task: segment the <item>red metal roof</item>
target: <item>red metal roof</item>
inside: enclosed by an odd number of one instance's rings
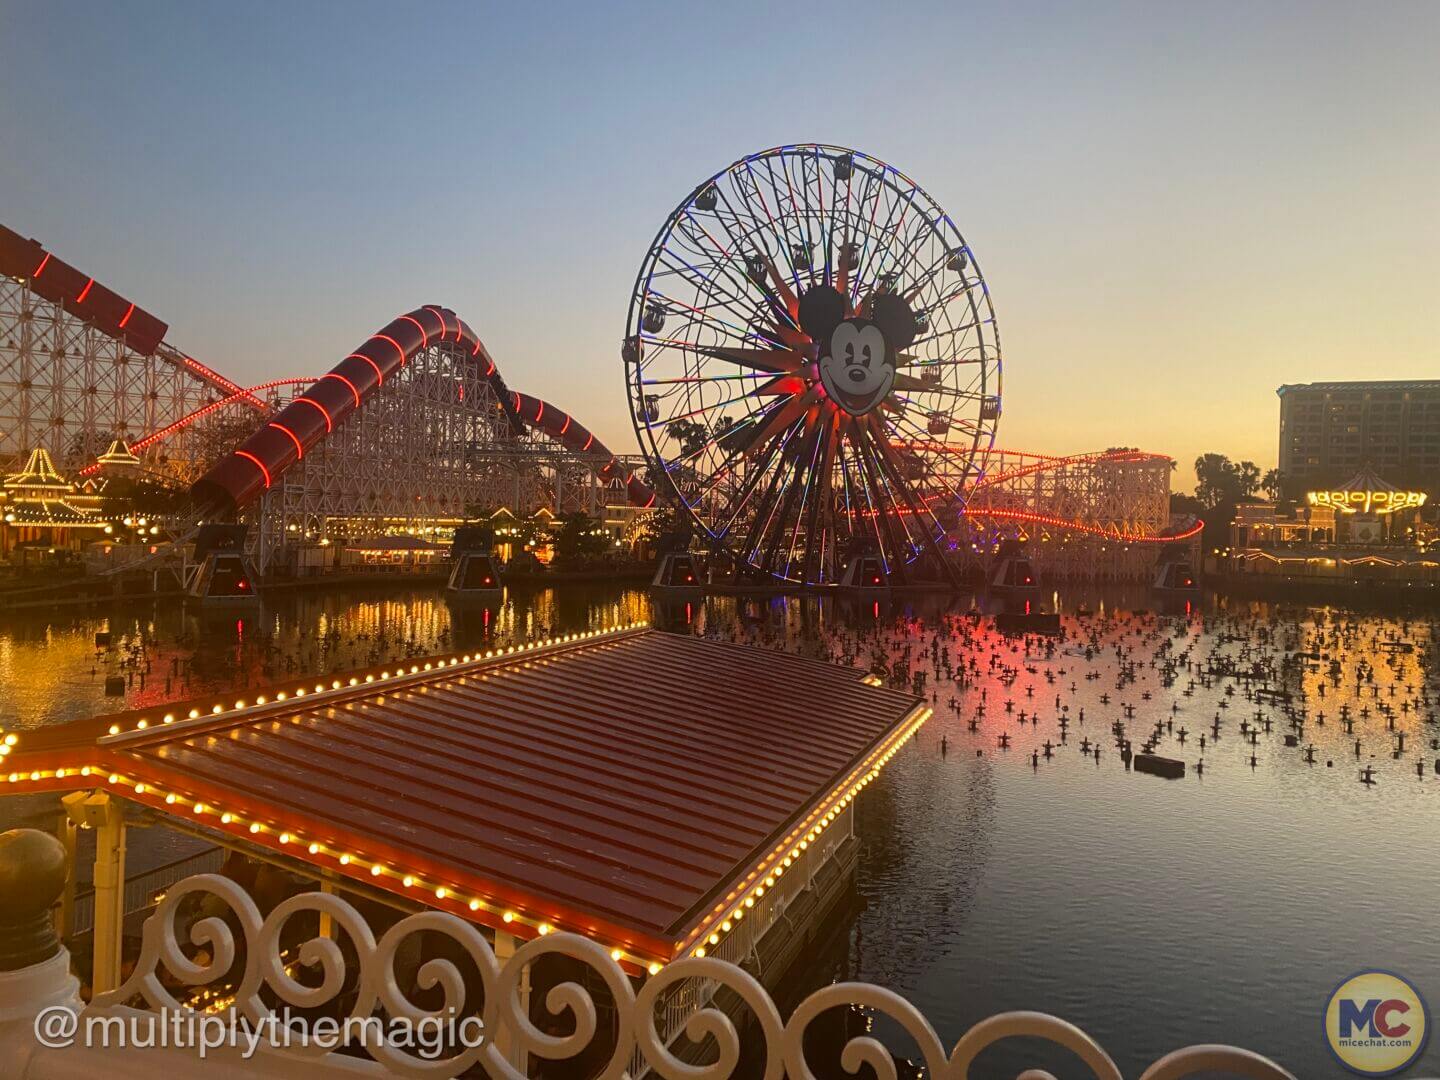
[[[196,800],[260,826],[257,843],[293,832],[289,853],[306,859],[305,844],[318,839],[322,849],[311,861],[332,867],[339,851],[351,852],[360,869],[382,862],[388,871],[373,883],[404,893],[399,868],[458,895],[483,898],[486,912],[509,910],[667,958],[734,884],[891,745],[922,706],[912,695],[863,683],[857,672],[786,654],[645,630],[593,637],[426,672],[257,705],[165,725],[153,714],[144,730],[100,739],[97,767],[113,772],[145,802],[178,795],[178,814]],[[77,741],[58,730],[28,734],[11,767]]]

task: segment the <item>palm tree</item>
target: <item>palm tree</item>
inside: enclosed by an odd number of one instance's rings
[[[1279,501],[1283,498],[1284,490],[1284,479],[1278,468],[1273,468],[1266,471],[1261,482],[1261,487],[1272,501]]]
[[[1240,497],[1248,498],[1253,496],[1262,486],[1262,475],[1259,467],[1249,460],[1240,462],[1236,467],[1235,478]]]
[[[1197,478],[1195,494],[1207,507],[1214,507],[1226,499],[1235,497],[1235,465],[1224,455],[1211,452],[1197,457],[1194,467]]]

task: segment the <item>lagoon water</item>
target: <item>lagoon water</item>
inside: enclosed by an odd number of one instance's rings
[[[436,590],[356,589],[290,595],[243,614],[149,607],[0,615],[0,727],[13,730],[276,679],[655,616],[663,626],[923,675],[937,713],[861,799],[858,901],[789,989],[793,996],[838,977],[880,982],[912,1000],[950,1046],[973,1023],[1001,1010],[1036,1009],[1064,1017],[1096,1037],[1128,1077],[1183,1044],[1229,1041],[1268,1054],[1304,1078],[1343,1075],[1321,1036],[1321,1014],[1331,989],[1360,968],[1397,970],[1440,1004],[1440,937],[1434,912],[1440,893],[1440,724],[1426,720],[1440,712],[1440,625],[1429,618],[1203,601],[1194,612],[1159,617],[1144,593],[1046,596],[1046,604],[1064,612],[1065,637],[1051,651],[1000,637],[967,599],[898,600],[882,607],[786,597],[764,602],[719,598],[655,612],[647,592],[619,587],[572,586],[510,594],[497,608],[452,612]],[[1289,690],[1306,720],[1295,747],[1284,745],[1292,720],[1282,706],[1246,699],[1252,684],[1204,673],[1213,664],[1275,663],[1314,648],[1326,658],[1315,664],[1295,660],[1263,681]],[[981,1057],[981,1075],[1012,1075],[1030,1063],[1064,1076],[1086,1075],[1076,1060],[1036,1045],[1005,1045]],[[1169,781],[1126,768],[1112,726],[1118,720],[1137,749],[1160,721],[1157,752],[1187,762],[1186,777]],[[49,808],[38,796],[0,800],[0,828],[39,819]],[[136,843],[131,871],[174,856],[163,839]],[[1440,1074],[1440,1043],[1434,1042],[1410,1075]],[[126,676],[125,698],[104,696],[105,674]],[[92,640],[104,629],[113,646],[97,653]],[[1240,728],[1259,725],[1253,745]]]

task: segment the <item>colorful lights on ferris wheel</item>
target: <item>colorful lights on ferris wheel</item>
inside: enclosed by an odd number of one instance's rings
[[[655,478],[738,568],[791,581],[820,583],[838,579],[845,549],[862,538],[888,567],[901,567],[937,547],[944,532],[923,490],[937,454],[976,453],[992,443],[999,414],[999,345],[982,276],[951,218],[911,180],[877,159],[843,147],[796,143],[749,155],[698,185],[664,225],[639,272],[622,347],[635,426]],[[970,446],[898,448],[914,435],[950,440],[960,431]],[[922,333],[926,341],[923,364],[900,352]],[[715,213],[724,229],[706,227]]]

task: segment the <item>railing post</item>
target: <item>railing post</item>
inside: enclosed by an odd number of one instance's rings
[[[520,1050],[518,1034],[502,1023],[499,1030],[494,1036],[495,1045],[505,1059],[523,1074],[528,1074],[528,1055]],[[516,951],[516,938],[506,931],[495,931],[494,953],[497,961],[502,968],[511,961]],[[528,963],[521,971],[518,986],[519,1012],[528,1017],[530,1001],[530,973]]]
[[[327,911],[321,911],[319,915],[319,935],[324,938],[335,938],[332,916]],[[320,878],[320,892],[325,895],[335,895],[336,891],[334,879],[330,875],[326,874]]]
[[[59,837],[63,846],[65,862],[65,881],[57,914],[56,929],[61,941],[66,941],[74,931],[74,910],[76,894],[76,879],[75,870],[78,839],[78,827],[67,813],[61,813],[58,825]]]
[[[101,790],[89,793],[77,792],[62,798],[62,804],[71,820],[88,825],[97,831],[93,878],[94,896],[92,990],[96,995],[120,986],[121,956],[125,910],[124,895],[126,839],[123,805]]]
[[[52,909],[66,882],[66,860],[64,846],[50,834],[32,829],[16,829],[0,834],[0,1059],[6,1063],[6,1076],[24,1076],[26,1059],[38,1048],[33,1029],[36,1016],[43,1010],[58,1006],[79,1012],[78,980],[70,973],[70,957],[55,933]]]

